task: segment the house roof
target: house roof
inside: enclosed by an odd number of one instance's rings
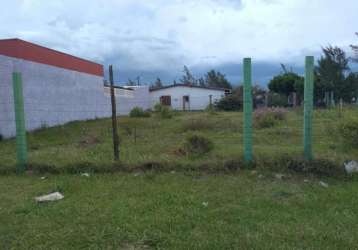
[[[129,87],[125,87],[116,85],[112,86],[116,89],[121,89],[134,91],[134,89]],[[105,83],[104,86],[110,88],[111,86],[110,85]]]
[[[38,63],[45,64],[66,69],[75,71],[99,76],[103,76],[103,65],[87,60],[45,47],[32,43],[20,39],[14,38],[16,39],[8,39],[0,40],[0,55],[26,60]]]
[[[159,87],[156,88],[156,87],[150,89],[151,92],[160,90],[165,89],[177,87],[182,87],[195,88],[206,89],[222,91],[228,91],[229,89],[222,88],[216,87],[200,86],[196,85],[180,84],[175,84],[171,85],[170,85]]]

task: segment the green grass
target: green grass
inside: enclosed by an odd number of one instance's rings
[[[302,110],[289,112],[288,118],[272,128],[254,130],[254,155],[259,164],[254,175],[250,170],[228,171],[232,165],[239,166],[242,159],[242,113],[179,113],[171,119],[119,117],[121,145],[121,164],[125,165],[134,172],[123,171],[111,174],[93,174],[88,178],[76,174],[68,175],[64,174],[52,175],[45,172],[72,173],[87,171],[93,167],[97,170],[113,169],[112,154],[111,121],[107,119],[83,122],[75,122],[59,127],[44,129],[28,134],[30,167],[36,170],[42,169],[47,179],[41,180],[39,175],[34,174],[19,176],[4,173],[6,169],[15,170],[15,140],[7,140],[0,142],[0,200],[0,249],[318,249],[355,249],[358,244],[358,200],[354,198],[358,190],[357,177],[337,178],[298,174],[288,171],[287,166],[292,156],[302,156]],[[314,112],[314,157],[335,162],[339,168],[344,160],[357,159],[358,150],[345,147],[335,131],[339,120],[358,115],[358,109],[346,109],[342,115],[335,110]],[[211,139],[215,145],[213,151],[203,156],[192,157],[176,153],[187,134],[194,130]],[[37,204],[33,197],[58,190],[66,196],[64,200],[47,204]],[[282,171],[289,179],[279,180],[273,176]],[[322,180],[330,184],[327,189],[317,183]],[[314,164],[324,167],[325,161],[318,161]],[[151,167],[167,171],[147,171]],[[288,156],[288,162],[280,160],[282,156]],[[209,171],[214,166],[214,171]]]
[[[120,150],[121,164],[128,166],[137,166],[151,162],[159,163],[164,165],[197,166],[208,164],[220,165],[227,160],[234,159],[241,159],[243,154],[242,135],[242,113],[219,112],[214,114],[200,112],[196,113],[180,113],[171,119],[161,119],[156,116],[149,118],[139,118],[119,117]],[[71,167],[92,165],[98,168],[113,165],[113,157],[111,123],[110,119],[82,122],[75,122],[53,128],[44,129],[28,134],[29,156],[29,165],[34,166],[44,166],[48,169],[55,169],[59,170]],[[257,160],[276,159],[282,155],[303,156],[303,117],[301,109],[289,112],[287,120],[280,122],[276,127],[265,129],[254,129],[254,155]],[[340,164],[346,160],[354,159],[358,154],[358,149],[346,149],[336,133],[336,126],[340,119],[352,116],[358,116],[358,109],[346,109],[341,116],[336,110],[324,111],[315,111],[314,115],[313,140],[313,149],[315,157],[332,160]],[[203,157],[190,158],[176,153],[183,143],[185,136],[194,130],[213,140],[214,150]],[[0,154],[1,164],[0,169],[14,169],[16,164],[15,140],[7,140],[0,143]]]
[[[7,176],[0,177],[0,249],[202,249],[355,249],[358,244],[358,200],[354,198],[358,188],[358,181],[344,182],[326,178],[330,188],[323,188],[318,183],[319,179],[310,178],[308,183],[297,177],[281,181],[274,178],[271,173],[263,172],[265,178],[260,178],[249,171],[243,171],[238,174],[224,175],[207,175],[175,173],[157,174],[150,173],[137,175],[131,174],[95,175],[88,178],[75,175],[50,175],[45,181],[36,176],[29,177]],[[47,204],[36,204],[33,197],[59,189],[65,196],[64,200]],[[207,202],[207,206],[202,205]]]

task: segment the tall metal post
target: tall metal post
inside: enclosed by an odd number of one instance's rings
[[[17,172],[22,173],[25,171],[27,162],[27,150],[26,129],[25,124],[24,101],[23,96],[22,75],[18,72],[14,72],[12,77],[13,79],[13,85],[14,107],[15,112],[16,130],[16,139],[17,161]]]
[[[251,58],[244,58],[243,62],[244,90],[243,104],[244,116],[244,133],[243,137],[244,149],[244,158],[246,162],[251,162],[253,157],[252,148],[252,113],[253,109],[252,96],[252,79]]]
[[[113,71],[113,67],[111,64],[109,67],[110,87],[111,98],[112,114],[112,128],[113,144],[114,156],[114,160],[117,161],[119,160],[119,140],[117,122],[116,103],[114,87]]]
[[[314,75],[314,56],[307,56],[305,60],[305,70],[304,93],[304,156],[305,160],[312,160],[313,156],[312,151],[312,123],[313,101],[313,97]]]

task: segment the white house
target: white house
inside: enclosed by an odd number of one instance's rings
[[[44,126],[54,126],[64,124],[71,121],[93,119],[111,116],[111,104],[109,87],[105,84],[102,64],[96,63],[18,39],[0,40],[0,136],[7,138],[16,135],[13,85],[12,76],[13,72],[19,72],[22,76],[23,97],[25,118],[25,125],[27,132]],[[225,95],[229,91],[222,89],[183,85],[173,85],[150,90],[148,86],[135,86],[115,87],[117,115],[127,115],[135,107],[140,107],[144,109],[150,109],[157,103],[168,105],[177,110],[204,110],[210,103],[214,103]]]
[[[210,87],[195,86],[191,85],[180,84],[165,86],[159,88],[155,88],[150,90],[150,98],[153,107],[157,103],[169,106],[176,110],[203,110],[208,107],[209,104],[213,104],[218,101],[226,95],[230,93],[230,90],[226,89]]]

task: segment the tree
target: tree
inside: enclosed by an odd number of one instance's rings
[[[228,89],[232,89],[232,87],[230,83],[226,78],[226,76],[218,71],[212,70],[210,70],[205,76],[205,81],[207,86],[212,87],[216,87]]]
[[[128,82],[127,85],[130,86],[136,86],[137,85],[133,80],[129,79],[128,78]]]
[[[327,46],[329,47],[323,48],[323,56],[318,60],[318,64],[317,71],[320,80],[323,87],[323,91],[333,91],[337,98],[343,98],[346,96],[345,89],[344,84],[345,86],[345,75],[349,68],[348,63],[348,59],[344,51],[338,47]]]
[[[268,87],[270,91],[275,93],[282,94],[288,97],[292,92],[296,92],[296,88],[301,84],[303,84],[303,77],[302,77],[295,73],[286,71],[287,72],[276,76],[269,82]]]
[[[163,86],[161,79],[158,77],[157,78],[153,85],[153,88],[159,88]]]
[[[199,86],[204,87],[206,86],[206,83],[203,77],[200,77],[198,80],[198,82]]]
[[[355,100],[358,96],[358,73],[355,73],[351,72],[347,77],[345,80],[345,82],[342,86],[343,90],[342,92],[344,93],[342,97],[344,101],[351,102],[354,97]]]
[[[358,62],[358,45],[351,45],[352,50],[355,52],[355,57],[352,59],[356,62]],[[356,34],[358,37],[358,32]]]
[[[190,71],[188,67],[184,65],[184,69],[183,72],[184,74],[180,80],[181,83],[187,85],[197,85],[197,81],[196,80]]]

